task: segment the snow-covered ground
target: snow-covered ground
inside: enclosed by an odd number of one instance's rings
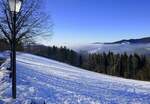
[[[36,56],[29,54],[21,53],[17,55],[17,99],[12,101],[11,96],[11,80],[5,75],[4,68],[0,72],[0,104],[29,104],[32,102],[36,102],[36,104],[43,104],[44,100],[48,104],[150,104],[150,82],[139,81],[131,80],[120,78],[109,76],[92,72],[81,69],[65,64],[44,58]],[[2,68],[7,66],[9,60],[7,60]]]

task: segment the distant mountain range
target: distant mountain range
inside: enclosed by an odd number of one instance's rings
[[[103,43],[97,42],[89,44],[73,47],[71,48],[74,50],[78,52],[84,52],[82,51],[89,53],[100,53],[105,52],[107,53],[111,51],[112,52],[117,53],[115,54],[119,53],[123,53],[125,52],[129,54],[137,53],[140,54],[146,54],[150,55],[150,37],[145,37],[147,38],[136,39],[122,40],[114,42]]]
[[[108,42],[103,44],[119,44],[124,43],[136,44],[140,44],[144,43],[142,44],[149,43],[150,43],[150,37],[144,37],[146,38],[134,39],[130,39],[126,40],[126,39],[114,42]],[[98,42],[96,42],[94,43],[92,44],[101,44],[103,43]]]
[[[141,44],[141,43],[150,43],[150,37],[142,38],[141,39],[129,39],[129,40],[121,40],[121,41],[116,41],[116,42],[110,43],[110,44],[119,44],[119,43]],[[106,43],[107,44],[107,43]],[[109,44],[109,43],[108,44]]]

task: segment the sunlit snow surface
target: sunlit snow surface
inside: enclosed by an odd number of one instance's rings
[[[84,70],[74,67],[61,63],[55,61],[40,57],[28,54],[18,54],[17,59],[17,99],[12,101],[11,96],[11,86],[10,81],[12,81],[5,76],[7,78],[2,78],[2,77],[1,73],[4,71],[0,71],[0,80],[4,80],[5,81],[0,81],[0,104],[2,103],[11,104],[31,104],[29,103],[34,102],[37,104],[43,104],[44,100],[47,104],[150,104],[150,84],[149,82],[129,80],[100,74]],[[7,65],[2,65],[5,66]]]

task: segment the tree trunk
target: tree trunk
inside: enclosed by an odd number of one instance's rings
[[[13,38],[12,45],[12,96],[15,100],[16,98],[16,14],[14,11],[14,15],[13,20],[14,21],[13,28],[13,33],[12,40]]]

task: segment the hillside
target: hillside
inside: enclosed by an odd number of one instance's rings
[[[124,43],[137,44],[145,44],[150,43],[150,37],[143,37],[145,38],[133,39],[125,39],[113,42],[105,42],[104,44],[120,44]],[[92,44],[103,44],[101,42],[95,42]]]
[[[137,44],[145,44],[150,43],[150,37],[146,37],[144,38],[136,39],[122,40],[110,43],[105,43],[108,44],[119,44],[124,43]]]
[[[31,102],[35,102],[37,104],[41,104],[45,101],[48,104],[127,104],[125,103],[132,104],[150,104],[150,82],[139,81],[131,80],[115,77],[109,76],[88,71],[71,66],[55,61],[51,60],[41,57],[29,54],[23,53],[18,53],[17,56],[17,99],[12,101],[11,96],[11,80],[7,76],[6,72],[4,68],[8,65],[9,59],[2,66],[0,72],[0,104],[6,103],[17,104],[31,104]]]

